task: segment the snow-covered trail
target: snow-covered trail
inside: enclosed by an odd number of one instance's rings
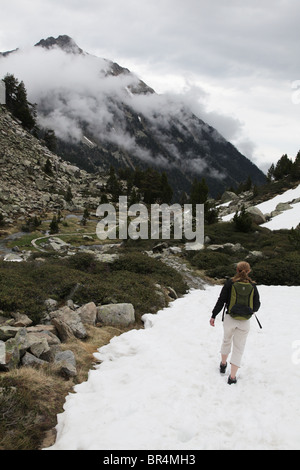
[[[259,329],[257,322],[253,319],[238,383],[229,387],[226,376],[221,376],[218,369],[220,358],[219,354],[223,331],[221,314],[217,317],[215,329],[209,325],[210,314],[220,292],[221,286],[207,286],[205,290],[194,290],[157,314],[145,316],[145,330],[134,330],[113,339],[110,344],[101,348],[96,355],[103,363],[89,373],[88,381],[75,387],[74,393],[68,395],[62,414],[58,415],[57,438],[53,450],[177,450],[290,449],[300,449],[300,313],[299,307],[300,287],[259,287],[262,305],[258,315],[263,327]]]

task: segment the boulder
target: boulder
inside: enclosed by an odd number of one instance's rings
[[[110,304],[104,305],[97,307],[97,321],[98,321],[107,325],[118,325],[127,326],[135,322],[135,314],[133,305],[129,303],[119,303],[117,304]]]
[[[275,210],[280,212],[283,211],[292,209],[292,206],[288,203],[280,202],[282,203],[277,204],[276,208],[275,209]]]
[[[59,366],[60,373],[64,376],[68,377],[73,377],[77,375],[76,364],[76,359],[74,354],[71,350],[67,350],[65,351],[61,351],[55,354],[54,362]]]
[[[90,302],[90,303],[84,305],[75,311],[79,314],[79,315],[83,324],[86,324],[95,325],[97,316],[97,308],[95,303],[94,302]]]
[[[5,325],[0,327],[0,340],[5,341],[6,341],[11,338],[15,337],[20,328],[18,327],[7,325]]]
[[[14,338],[9,338],[11,339],[7,340],[1,348],[2,350],[0,365],[0,371],[9,371],[18,367],[20,360],[20,352],[18,343],[16,339]],[[5,351],[2,351],[4,347]]]
[[[87,337],[87,334],[79,314],[75,311],[71,310],[70,308],[66,306],[54,312],[50,312],[51,323],[55,326],[59,337],[61,341],[65,341],[75,336],[80,339],[83,339]]]
[[[262,212],[261,211],[261,210],[256,207],[251,206],[246,209],[246,211],[251,217],[254,223],[258,225],[262,224],[266,222],[266,218]]]
[[[49,246],[55,251],[59,251],[66,250],[71,246],[59,238],[57,237],[52,237],[50,238],[49,239]]]
[[[49,334],[52,336],[57,336],[57,332],[55,327],[54,325],[50,325],[38,324],[40,325],[31,326],[26,328],[28,333],[38,333]]]
[[[21,364],[24,366],[28,366],[32,367],[36,366],[40,366],[47,363],[45,361],[41,359],[40,359],[34,355],[27,351],[21,360]]]
[[[49,345],[46,338],[44,336],[32,333],[29,333],[27,336],[28,347],[27,348],[33,355],[39,358],[43,353],[47,353],[50,349]]]
[[[56,300],[49,298],[50,299],[46,299],[44,303],[45,303],[45,306],[48,312],[57,310],[57,308],[58,302]]]
[[[232,201],[236,201],[240,198],[234,193],[229,191],[225,191],[222,196],[221,199],[221,203],[224,203]]]
[[[25,314],[21,314],[17,312],[18,313],[13,313],[11,314],[14,319],[15,319],[14,326],[17,327],[26,327],[32,324],[32,320]]]

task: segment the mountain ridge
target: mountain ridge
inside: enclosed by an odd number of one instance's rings
[[[42,75],[40,82],[45,86],[37,91],[37,77],[30,75],[25,83],[29,88],[29,98],[37,103],[38,121],[41,128],[52,128],[58,137],[57,153],[66,160],[90,172],[95,172],[100,168],[106,170],[111,166],[117,167],[144,168],[150,166],[167,172],[177,200],[182,192],[189,192],[193,179],[205,178],[210,190],[210,194],[213,198],[230,186],[237,186],[250,176],[254,184],[262,184],[265,180],[265,175],[256,165],[243,155],[215,129],[190,111],[188,107],[174,96],[156,94],[154,90],[127,69],[112,61],[94,56],[82,50],[73,39],[65,34],[57,38],[49,37],[36,43],[33,57],[26,56],[31,62],[32,67],[38,76],[43,65],[49,72],[50,78]],[[2,54],[0,62],[0,72],[12,53],[23,55],[21,49],[13,52]]]

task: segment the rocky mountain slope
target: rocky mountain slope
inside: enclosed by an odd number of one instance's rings
[[[39,140],[26,131],[22,127],[3,106],[0,106],[0,212],[6,220],[21,214],[29,215],[30,213],[63,209],[76,210],[82,210],[87,204],[97,206],[99,202],[99,191],[96,184],[102,181],[101,175],[91,175],[75,166],[68,163],[49,151]],[[66,196],[69,186],[72,194],[71,200]]]
[[[116,167],[144,168],[150,166],[167,171],[169,180],[177,196],[183,191],[189,192],[191,183],[196,176],[199,180],[205,176],[212,197],[230,186],[236,186],[250,176],[254,184],[264,183],[265,176],[254,164],[221,136],[217,130],[207,124],[189,110],[187,106],[176,98],[157,94],[130,71],[111,61],[93,56],[85,52],[68,36],[60,36],[56,39],[51,37],[40,41],[31,49],[25,51],[19,50],[1,54],[0,61],[0,75],[4,75],[9,71],[25,82],[30,100],[37,104],[39,126],[54,129],[58,140],[58,154],[67,160],[90,172],[112,165]]]

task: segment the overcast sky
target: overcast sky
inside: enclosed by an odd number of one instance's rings
[[[285,153],[294,158],[300,148],[299,130],[300,124],[300,103],[299,36],[300,0],[252,0],[247,4],[241,0],[56,0],[11,0],[1,4],[0,52],[31,46],[43,38],[65,34],[71,36],[80,47],[89,53],[115,61],[135,73],[158,93],[177,93],[184,94],[190,105],[203,114],[204,120],[215,127],[243,153],[265,171]]]

